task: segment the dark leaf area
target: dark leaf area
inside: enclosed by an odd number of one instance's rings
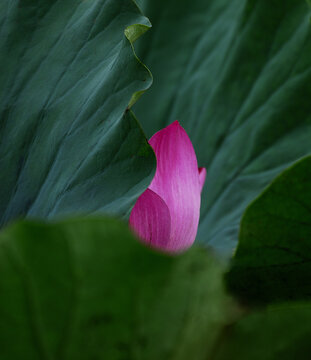
[[[310,278],[311,266],[311,172],[311,156],[300,161],[280,175],[265,191],[262,195],[251,204],[245,213],[242,221],[238,248],[232,262],[232,267],[227,275],[227,281],[230,289],[245,301],[259,303],[311,299],[311,282]]]

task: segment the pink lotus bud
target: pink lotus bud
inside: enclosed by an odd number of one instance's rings
[[[129,222],[130,226],[141,239],[152,247],[171,253],[179,252],[188,248],[193,244],[196,236],[199,221],[200,211],[201,191],[205,181],[206,173],[206,168],[198,168],[196,156],[191,142],[187,134],[177,120],[175,122],[153,135],[149,142],[155,153],[157,161],[157,167],[155,175],[149,187],[138,199],[131,212]]]

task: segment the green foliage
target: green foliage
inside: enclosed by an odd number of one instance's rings
[[[221,253],[231,255],[237,243],[240,220],[246,207],[272,180],[280,171],[299,158],[311,152],[310,140],[311,136],[311,58],[310,9],[304,0],[275,0],[271,1],[253,0],[141,0],[142,9],[151,20],[153,27],[138,43],[138,53],[154,75],[154,84],[135,107],[135,111],[148,135],[177,119],[182,123],[193,141],[200,165],[207,168],[206,184],[202,197],[201,223],[198,234],[198,241],[210,245]]]
[[[256,303],[306,299],[310,299],[311,291],[310,273],[311,269],[311,256],[310,252],[311,238],[311,157],[306,157],[284,172],[264,191],[262,195],[251,204],[242,219],[238,249],[234,257],[232,267],[227,275],[228,287],[246,301]]]
[[[108,359],[114,360],[129,359],[164,360],[173,358],[186,360],[193,356],[197,360],[204,359],[231,311],[229,298],[225,295],[222,283],[222,266],[207,254],[205,250],[193,249],[183,256],[172,257],[156,253],[141,245],[130,233],[125,224],[109,218],[87,219],[78,218],[55,224],[47,224],[32,222],[21,222],[3,230],[0,236],[0,360],[29,359]]]
[[[219,360],[291,360],[295,359],[306,360],[310,360],[311,348],[310,342],[311,330],[311,309],[310,305],[304,304],[298,304],[294,305],[288,305],[275,308],[271,308],[252,313],[231,324],[224,329],[213,355],[207,359]]]
[[[133,43],[152,26],[132,0],[1,0],[0,6],[0,227],[20,218],[42,218],[45,222],[26,219],[7,226],[0,233],[0,360],[72,359],[145,360],[310,359],[311,316],[310,302],[301,305],[297,300],[310,301],[310,266],[309,244],[311,224],[311,157],[306,157],[284,172],[258,197],[264,188],[285,168],[310,152],[311,124],[311,59],[310,8],[304,0],[270,0],[137,0],[154,27],[135,46],[137,52],[154,74],[154,86],[135,104],[152,82],[151,73],[134,54]],[[147,142],[143,130],[149,135],[177,119],[182,123],[194,143],[200,165],[207,168],[206,184],[202,197],[202,214],[197,243],[208,244],[223,255],[231,255],[237,244],[239,226],[242,218],[238,248],[229,271],[212,253],[196,246],[184,255],[169,256],[149,250],[135,239],[124,223],[110,217],[59,219],[77,214],[106,213],[126,217],[137,198],[151,182],[155,168],[154,154]],[[226,271],[227,288],[241,301],[238,305],[224,289],[224,275]],[[131,110],[134,103],[142,128]]]
[[[223,282],[223,265],[203,249],[195,248],[183,255],[173,257],[155,252],[142,245],[133,237],[124,223],[110,218],[78,218],[52,224],[22,221],[8,227],[0,233],[0,360],[72,359],[147,360],[187,360],[191,358],[198,360],[253,359],[291,359],[290,354],[307,360],[310,353],[309,338],[311,334],[311,317],[310,306],[289,305],[251,313],[237,307],[224,291]]]
[[[124,215],[152,180],[155,166],[154,156],[139,125],[127,108],[151,83],[151,74],[134,55],[131,43],[149,26],[149,22],[139,11],[136,5],[130,0],[104,1],[100,0],[86,1],[67,0],[63,1],[19,1],[3,0],[0,5],[0,21],[2,25],[0,41],[0,129],[0,225],[21,217],[34,217],[53,218],[57,216],[76,213],[104,212]]]

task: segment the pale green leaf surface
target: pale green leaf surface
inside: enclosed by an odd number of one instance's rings
[[[127,213],[139,195],[151,181],[155,166],[154,156],[137,121],[127,109],[151,83],[151,74],[135,55],[131,43],[150,26],[149,22],[141,13],[132,0],[96,0],[88,1],[64,0],[60,1],[48,0],[42,1],[2,0],[0,6],[0,198],[0,225],[21,217],[36,217],[53,218],[66,214],[103,212],[123,215]]]

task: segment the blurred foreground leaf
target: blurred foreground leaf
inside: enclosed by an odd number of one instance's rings
[[[0,360],[72,359],[145,360],[209,360],[246,359],[261,360],[298,358],[307,360],[310,353],[311,317],[310,305],[298,307],[288,305],[251,313],[238,308],[225,293],[222,283],[223,267],[203,249],[194,248],[182,255],[173,257],[154,252],[139,243],[129,232],[126,225],[116,220],[106,218],[88,219],[79,218],[55,224],[46,224],[35,222],[19,222],[2,231],[0,238]]]
[[[247,209],[242,220],[238,249],[234,257],[232,267],[227,276],[228,284],[231,290],[245,301],[250,302],[260,303],[301,299],[311,299],[311,173],[311,157],[306,157],[282,173]]]
[[[225,328],[212,355],[205,360],[291,360],[295,359],[304,360],[309,360],[311,355],[311,345],[310,341],[311,333],[311,304],[297,304],[295,305],[283,305],[277,308],[271,308],[250,314],[232,325]]]
[[[232,315],[232,303],[225,294],[222,284],[222,267],[203,249],[194,249],[181,256],[172,257],[153,252],[136,241],[124,224],[112,219],[80,219],[54,224],[46,224],[31,222],[18,223],[4,230],[0,236],[0,360],[73,359],[145,360],[188,359],[205,360],[223,326]]]

